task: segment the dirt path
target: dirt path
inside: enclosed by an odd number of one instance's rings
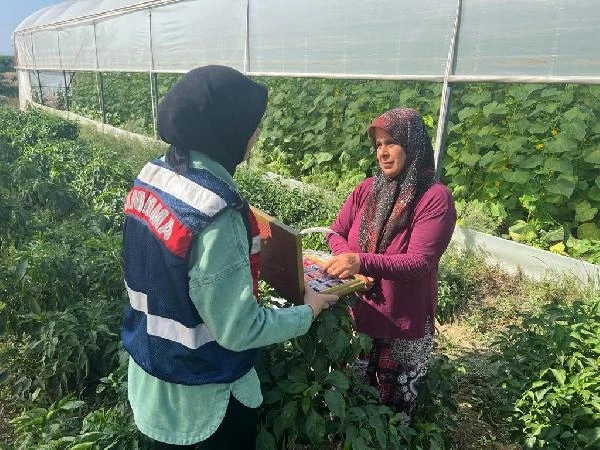
[[[457,449],[463,450],[481,450],[485,449],[502,450],[515,450],[523,448],[513,442],[498,412],[493,406],[498,404],[500,392],[492,386],[496,368],[489,360],[492,352],[480,336],[474,332],[472,327],[459,321],[450,325],[438,326],[439,336],[438,335],[439,350],[449,356],[465,372],[456,381],[453,394],[458,408],[455,418],[457,424],[452,434]]]

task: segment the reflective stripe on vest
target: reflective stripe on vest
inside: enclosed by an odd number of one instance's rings
[[[205,169],[191,169],[184,175],[177,174],[163,161],[156,160],[149,163],[143,168],[126,198],[124,208],[126,219],[124,232],[125,250],[125,280],[129,301],[124,315],[122,338],[125,347],[137,364],[153,376],[169,382],[192,385],[198,384],[231,382],[241,377],[253,366],[255,350],[235,352],[220,346],[202,319],[189,296],[188,285],[189,253],[193,239],[223,211],[230,207],[240,210],[246,222],[250,217],[248,205],[234,189]],[[248,233],[252,277],[256,288],[260,240],[252,225],[246,225]]]

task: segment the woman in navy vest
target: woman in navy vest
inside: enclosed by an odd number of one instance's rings
[[[141,170],[125,200],[124,258],[125,280],[129,301],[124,314],[122,340],[130,356],[128,376],[128,395],[137,427],[151,441],[150,448],[239,449],[255,449],[257,421],[256,409],[262,402],[259,381],[253,365],[257,348],[305,334],[315,317],[338,298],[330,295],[318,295],[308,288],[304,305],[274,310],[260,307],[256,300],[260,243],[256,222],[232,177],[237,166],[247,158],[258,134],[258,125],[266,109],[267,89],[234,69],[220,66],[207,66],[190,71],[165,95],[158,108],[158,129],[161,139],[171,145],[165,157],[150,162]]]

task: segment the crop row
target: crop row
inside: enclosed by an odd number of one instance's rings
[[[458,206],[460,221],[466,226],[554,252],[581,258],[593,263],[600,263],[600,175],[600,86],[521,84],[466,84],[455,86],[452,92],[442,177],[451,189]],[[422,113],[434,140],[439,112],[440,85],[432,83],[265,78],[260,80],[269,86],[269,107],[263,121],[261,139],[258,146],[265,167],[280,174],[309,181],[346,192],[376,168],[365,133],[366,125],[384,110],[399,106],[413,107]],[[104,97],[105,119],[114,126],[153,135],[152,105],[148,75],[104,73]],[[101,119],[95,75],[78,72],[73,80],[69,96],[71,109],[95,119]],[[158,93],[161,97],[177,79],[177,75],[158,75]],[[60,100],[55,106],[65,106]]]

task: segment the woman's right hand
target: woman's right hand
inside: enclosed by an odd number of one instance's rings
[[[320,314],[322,310],[329,308],[333,304],[334,304],[339,300],[339,296],[331,294],[320,294],[316,292],[306,283],[305,284],[304,304],[311,306],[313,313],[313,320]]]
[[[355,277],[359,279],[363,282],[365,286],[361,289],[360,288],[359,292],[367,292],[369,291],[373,288],[374,284],[374,278],[365,276],[360,274],[356,274]]]

